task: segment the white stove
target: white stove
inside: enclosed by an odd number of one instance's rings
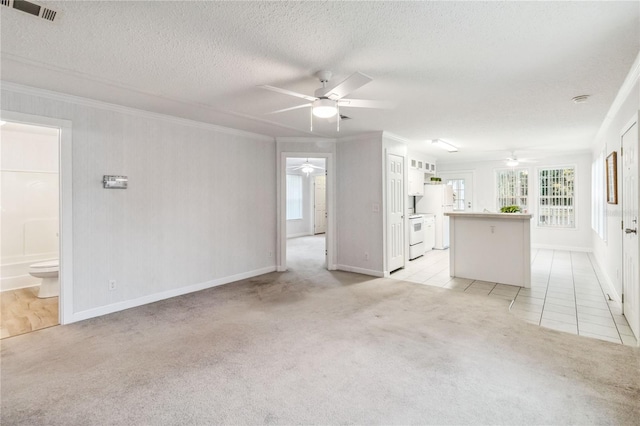
[[[414,214],[409,217],[409,226],[410,230],[409,235],[409,260],[412,260],[423,255],[425,253],[424,234],[424,217],[419,214]]]

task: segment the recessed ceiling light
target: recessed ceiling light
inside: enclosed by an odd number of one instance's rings
[[[586,103],[588,100],[590,96],[591,95],[580,95],[573,98],[572,99],[573,102],[577,104],[584,103]]]

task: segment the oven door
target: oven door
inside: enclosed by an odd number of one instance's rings
[[[410,231],[409,240],[409,244],[412,245],[421,243],[424,239],[424,231],[423,227],[424,223],[424,218],[413,218],[409,219]]]

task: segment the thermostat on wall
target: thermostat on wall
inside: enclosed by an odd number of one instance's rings
[[[106,189],[127,189],[128,180],[127,176],[105,175],[103,177],[103,187]]]

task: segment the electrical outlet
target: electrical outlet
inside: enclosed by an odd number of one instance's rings
[[[110,280],[109,283],[109,290],[112,291],[116,289],[116,281],[114,280]]]
[[[364,260],[367,261],[369,260],[369,254],[370,253],[366,252],[364,254]]]

